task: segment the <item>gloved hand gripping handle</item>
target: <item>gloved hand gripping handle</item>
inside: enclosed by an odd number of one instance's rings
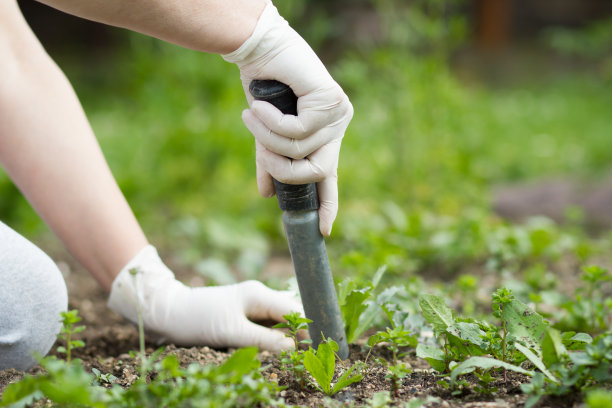
[[[284,211],[283,221],[291,255],[306,316],[313,321],[309,326],[309,333],[315,349],[322,340],[322,336],[330,337],[339,344],[338,355],[343,359],[348,357],[349,351],[336,293],[324,241],[319,229],[318,209],[319,205],[316,184],[290,185],[273,180],[280,208]],[[253,80],[249,86],[249,91],[255,99],[271,103],[284,114],[297,115],[297,98],[291,88],[284,84],[274,80]]]
[[[273,80],[253,80],[249,86],[249,90],[252,96],[257,100],[269,102],[277,108],[284,114],[297,115],[297,98],[291,88],[280,82]],[[317,191],[315,183],[296,185],[286,184],[273,179],[274,184],[279,206],[283,211],[288,210],[292,211],[311,210],[317,210],[319,206]]]

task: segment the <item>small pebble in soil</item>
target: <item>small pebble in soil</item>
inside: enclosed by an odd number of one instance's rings
[[[343,391],[338,393],[334,396],[334,400],[335,399],[342,402],[352,402],[355,400],[355,396],[353,392],[351,391]]]

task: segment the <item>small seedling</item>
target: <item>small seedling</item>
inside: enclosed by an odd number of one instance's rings
[[[496,378],[492,377],[490,372],[486,371],[482,374],[475,370],[474,375],[479,379],[478,384],[474,389],[478,392],[482,394],[489,395],[497,392],[498,388],[496,387],[491,387],[490,385]]]
[[[304,367],[312,376],[316,382],[314,386],[316,389],[328,395],[332,395],[336,393],[349,385],[359,381],[363,378],[361,374],[353,375],[355,369],[355,365],[347,369],[338,379],[336,383],[332,387],[332,382],[335,371],[335,353],[338,349],[337,343],[330,339],[326,339],[325,341],[320,343],[316,352],[311,348],[304,353]]]
[[[496,292],[492,294],[493,308],[493,315],[498,318],[502,320],[502,361],[507,362],[506,358],[507,338],[508,330],[505,321],[502,316],[504,306],[514,300],[514,296],[512,295],[511,291],[506,288],[499,288]]]
[[[96,385],[107,384],[111,384],[118,378],[114,376],[114,375],[110,373],[102,374],[101,371],[96,368],[92,368],[92,373],[93,373],[95,377],[94,384]]]
[[[399,364],[389,366],[385,379],[390,380],[391,384],[391,389],[394,394],[396,398],[399,398],[399,390],[401,386],[402,381],[406,376],[412,372],[406,365],[402,363],[397,363]]]
[[[66,355],[66,361],[70,364],[72,349],[81,348],[85,346],[85,343],[81,340],[74,340],[72,335],[81,332],[85,329],[85,325],[74,326],[83,319],[78,316],[78,310],[70,310],[65,312],[61,312],[61,320],[63,325],[57,339],[64,340],[64,346],[58,346],[57,351]]]
[[[609,271],[598,266],[591,265],[583,268],[583,272],[580,277],[584,283],[576,289],[574,298],[564,302],[561,306],[564,311],[564,314],[557,325],[558,328],[576,330],[588,332],[596,334],[606,331],[612,324],[612,299],[606,295],[610,288],[610,282],[612,282],[612,275]]]
[[[301,388],[303,389],[306,381],[304,363],[304,352],[299,349],[300,344],[308,344],[312,343],[311,339],[305,339],[299,340],[299,332],[307,329],[307,324],[313,321],[302,316],[297,312],[293,312],[283,316],[287,321],[279,323],[274,326],[276,328],[286,328],[290,332],[285,335],[293,340],[295,346],[294,350],[283,350],[280,357],[283,368],[289,368],[293,373]]]
[[[371,280],[365,288],[357,288],[357,283],[353,280],[346,280],[341,284],[339,294],[339,302],[343,320],[345,323],[345,330],[348,343],[353,343],[367,330],[371,327],[379,312],[378,306],[377,302],[373,299],[375,291],[386,270],[386,266],[382,266],[376,272]]]
[[[506,288],[499,288],[496,292],[492,294],[493,306],[493,315],[498,318],[502,320],[502,356],[501,360],[505,362],[507,361],[506,355],[507,347],[507,339],[508,329],[506,324],[506,320],[502,317],[504,306],[514,300],[514,296],[512,295],[511,291]],[[507,373],[504,368],[504,381],[507,382]]]
[[[403,323],[405,314],[398,310],[396,305],[387,304],[383,304],[382,307],[391,324],[391,327],[387,327],[385,331],[379,331],[368,338],[367,345],[371,348],[366,358],[366,363],[374,345],[385,342],[387,347],[392,353],[393,366],[398,366],[398,358],[403,355],[398,355],[400,348],[408,346],[416,347],[418,343],[417,338],[410,331],[405,328]]]
[[[309,330],[307,324],[312,323],[312,320],[304,317],[298,312],[292,312],[282,316],[287,322],[282,322],[275,325],[274,328],[286,328],[290,332],[285,336],[294,340],[295,350],[298,351],[300,344],[310,344],[312,341],[308,339],[299,340],[299,331]]]

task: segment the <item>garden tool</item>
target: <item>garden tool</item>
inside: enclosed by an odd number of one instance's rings
[[[274,184],[279,206],[283,212],[283,223],[306,317],[313,321],[307,326],[315,349],[324,338],[332,338],[339,345],[338,356],[345,360],[349,354],[348,345],[333,280],[325,243],[319,228],[319,218],[318,211],[319,205],[316,184],[291,185],[274,180]],[[269,102],[285,114],[297,115],[297,97],[288,85],[274,80],[255,80],[250,83],[249,90],[252,96],[257,100]]]

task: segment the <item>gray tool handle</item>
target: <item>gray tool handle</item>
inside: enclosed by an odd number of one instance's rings
[[[328,257],[324,240],[319,229],[318,203],[316,186],[314,183],[303,185],[289,185],[274,180],[276,192],[280,206],[283,211],[283,222],[306,317],[313,321],[309,325],[309,333],[315,349],[324,337],[331,337],[339,346],[338,354],[343,360],[348,357],[349,351]],[[277,81],[269,80],[256,80],[250,83],[249,89],[254,98],[271,103],[285,114],[297,115],[297,98],[291,88]]]
[[[289,86],[274,80],[253,80],[249,86],[249,90],[252,96],[257,100],[265,101],[270,103],[280,110],[284,114],[297,115],[297,97]],[[283,210],[299,211],[302,210],[315,210],[319,208],[318,195],[315,183],[297,185],[281,183],[274,178],[274,184],[279,206]]]

